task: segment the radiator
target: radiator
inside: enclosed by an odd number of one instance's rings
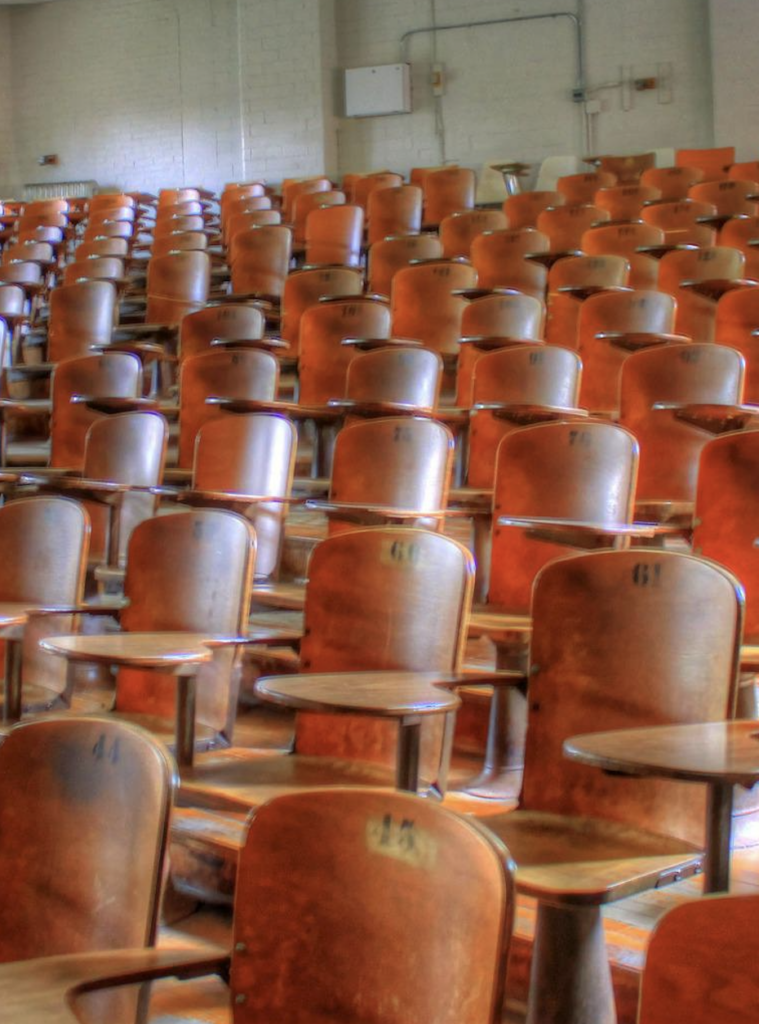
[[[97,183],[93,180],[72,181],[37,183],[28,183],[23,186],[23,200],[34,200],[64,198],[87,198],[93,195],[97,188]]]

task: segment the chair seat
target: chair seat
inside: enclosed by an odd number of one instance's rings
[[[396,775],[392,769],[378,765],[317,756],[281,755],[272,757],[271,753],[238,748],[198,756],[193,768],[183,772],[178,801],[186,805],[236,812],[246,812],[277,796],[303,789],[335,785],[352,786],[386,786],[394,788]]]
[[[518,891],[542,901],[566,904],[601,904],[611,902],[657,886],[661,882],[672,882],[696,873],[700,867],[703,856],[699,849],[680,840],[611,821],[520,810],[486,818],[486,824],[507,846],[517,866],[516,880]]]
[[[59,692],[39,684],[33,684],[25,682],[23,686],[22,705],[23,714],[31,714],[58,708],[64,708],[65,704]],[[0,708],[4,707],[4,695],[0,689]]]

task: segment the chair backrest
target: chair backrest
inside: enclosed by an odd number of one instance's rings
[[[25,318],[25,294],[22,287],[11,283],[5,284],[0,283],[0,315],[11,326],[16,322]]]
[[[168,426],[163,416],[156,412],[141,411],[120,413],[103,417],[92,424],[86,435],[83,476],[88,479],[111,481],[144,489],[161,483],[168,439]]]
[[[389,305],[366,295],[321,301],[305,310],[301,319],[299,373],[300,388],[299,401],[305,405],[324,405],[331,399],[343,397],[348,366],[356,354],[356,348],[342,344],[343,339],[358,338],[389,338],[391,321]]]
[[[302,193],[296,197],[293,206],[292,226],[293,230],[293,240],[298,245],[303,245],[306,240],[306,221],[311,212],[317,208],[346,204],[346,197],[343,191],[336,190],[324,192]]]
[[[100,238],[90,241],[82,241],[75,250],[75,257],[77,261],[91,258],[108,257],[126,258],[129,250],[128,240],[120,238]]]
[[[353,422],[339,433],[335,443],[330,491],[330,498],[335,501],[419,511],[421,520],[425,512],[438,511],[446,507],[452,467],[453,439],[449,429],[430,418],[398,417],[374,418]],[[346,517],[346,522],[331,520],[330,527],[345,528],[350,519]],[[433,528],[438,529],[441,521],[434,521]]]
[[[262,311],[253,305],[225,303],[217,306],[210,306],[185,316],[181,322],[179,340],[179,355],[181,360],[210,351],[214,340],[240,341],[262,339],[265,328],[265,317]]]
[[[12,263],[0,265],[0,282],[9,283],[16,283],[23,287],[27,284],[35,286],[43,283],[43,271],[39,264],[32,262],[21,261]]]
[[[505,969],[514,905],[512,870],[507,851],[485,837],[485,831],[429,802],[405,794],[364,790],[333,789],[283,796],[256,810],[241,857],[235,904],[234,949],[230,982],[234,991],[245,995],[245,1019],[281,1024],[292,1021],[294,1005],[302,1019],[315,1018],[327,1005],[334,1020],[380,1019],[386,1024],[433,1020],[438,1024],[495,1024],[501,1016]],[[449,956],[451,935],[467,936],[466,955]],[[362,963],[360,985],[355,984],[356,957]],[[446,926],[438,926],[439,908],[446,907]],[[460,885],[461,866],[466,865],[467,885]],[[259,924],[263,918],[271,923],[271,934]]]
[[[461,319],[466,300],[452,293],[457,290],[474,287],[477,283],[477,271],[468,263],[444,260],[435,260],[406,267],[396,272],[392,282],[391,297],[392,329],[394,335],[421,340],[425,346],[442,353],[457,352],[461,333]]]
[[[476,180],[474,171],[467,168],[445,167],[440,169],[427,171],[422,182],[424,197],[424,224],[437,225],[449,214],[474,207]]]
[[[595,421],[584,423],[546,423],[513,431],[506,436],[498,448],[494,487],[492,546],[488,603],[511,613],[528,615],[533,583],[538,572],[550,561],[575,552],[577,547],[532,536],[522,527],[497,525],[498,516],[550,518],[608,524],[631,522],[637,470],[638,451],[635,439],[629,432],[613,424]]]
[[[89,522],[85,511],[78,503],[63,497],[38,495],[14,500],[0,507],[0,555],[4,569],[0,581],[0,598],[4,601],[27,601],[44,606],[75,606],[82,597],[89,533]]]
[[[597,191],[604,188],[610,188],[618,183],[616,175],[609,172],[598,171],[561,176],[557,179],[556,188],[566,199],[567,204],[579,205],[592,203]]]
[[[256,548],[255,534],[249,522],[235,513],[213,509],[195,509],[145,520],[134,530],[129,545],[124,590],[128,603],[120,619],[125,631],[191,631],[225,635],[240,635],[247,621]],[[202,666],[198,674],[197,721],[215,741],[231,738],[239,683],[236,648],[215,649],[212,661]],[[117,678],[116,710],[160,717],[173,723],[176,704],[176,682],[171,675],[122,667]]]
[[[284,182],[282,189],[282,211],[286,221],[291,222],[293,215],[293,208],[296,197],[306,193],[331,191],[333,187],[331,181],[325,177],[318,177],[308,179]]]
[[[52,715],[16,725],[5,738],[0,751],[0,863],[6,877],[14,879],[16,898],[4,900],[0,909],[0,958],[1,962],[152,944],[156,935],[170,810],[175,773],[167,753],[149,734],[128,724],[104,717],[75,718]]]
[[[70,607],[78,605],[83,598],[90,539],[90,521],[84,506],[67,498],[37,495],[13,500],[0,508],[0,556],[3,566],[0,588],[0,599],[7,601],[28,601],[33,605]],[[39,639],[72,632],[75,625],[71,615],[57,614],[33,618],[25,627],[23,641],[23,678],[26,691],[36,688],[36,701],[43,699],[50,705],[69,702],[70,692],[65,663],[39,649]]]
[[[468,340],[461,345],[457,364],[456,387],[456,405],[466,407],[471,405],[472,380],[475,364],[488,349],[483,347],[474,339],[483,338],[500,339],[499,345],[503,347],[524,342],[537,342],[543,338],[545,323],[545,308],[543,302],[531,295],[523,294],[493,294],[474,299],[464,307],[461,324],[461,337]]]
[[[298,271],[289,274],[285,281],[282,298],[281,335],[289,344],[288,351],[283,350],[284,354],[295,357],[299,354],[300,323],[303,312],[324,297],[347,296],[359,295],[362,291],[363,280],[361,272],[357,268],[343,267],[325,267]]]
[[[748,642],[755,643],[759,637],[759,549],[756,545],[757,534],[755,514],[759,505],[756,483],[759,460],[759,432],[748,430],[729,433],[711,440],[703,448],[699,465],[694,521],[693,550],[723,565],[735,574],[744,588],[746,599],[745,633]]]
[[[714,280],[741,280],[745,275],[745,257],[739,250],[724,246],[715,246],[709,249],[691,250],[677,250],[667,253],[660,262],[659,275],[659,289],[677,298],[676,330],[698,342],[710,342],[714,340],[716,317],[716,302],[681,286],[690,282]]]
[[[458,256],[469,257],[473,240],[486,231],[506,230],[509,226],[508,217],[500,210],[483,209],[462,211],[447,215],[440,223],[439,232],[443,248],[443,254],[447,259]]]
[[[86,242],[93,241],[102,238],[118,238],[126,240],[130,244],[133,237],[134,231],[134,225],[128,222],[116,221],[96,222],[87,226],[82,239]]]
[[[673,1019],[687,1020],[692,1024],[728,1024],[751,1013],[759,997],[759,990],[754,969],[757,953],[755,923],[759,900],[755,895],[711,896],[704,899],[690,900],[671,909],[658,921],[649,940],[641,986],[638,1024],[669,1024]]]
[[[734,404],[740,402],[742,396],[743,362],[739,354],[728,347],[694,343],[653,348],[635,353],[624,363],[621,381],[621,420],[634,432],[655,403],[701,403]]]
[[[351,361],[347,369],[345,397],[356,402],[397,402],[414,406],[424,411],[433,411],[437,406],[443,369],[442,358],[430,349],[391,346],[360,353]]]
[[[556,261],[549,271],[548,282],[549,293],[554,293],[563,288],[579,287],[618,288],[627,285],[630,270],[629,263],[623,256],[613,255],[582,255],[565,257]]]
[[[759,215],[733,217],[725,222],[719,232],[719,245],[740,249],[746,258],[745,269],[746,276],[751,279],[756,279],[759,274],[759,249],[751,244],[759,235]]]
[[[733,180],[759,180],[759,159],[750,161],[735,163],[730,166],[728,173],[728,179]]]
[[[550,207],[566,205],[566,197],[557,191],[551,190],[524,192],[509,196],[503,203],[503,210],[508,219],[510,229],[514,231],[527,227],[536,228],[537,218],[541,211]]]
[[[93,348],[104,346],[110,343],[113,331],[117,297],[115,288],[109,281],[89,280],[60,286],[51,292],[49,307],[48,342],[48,360],[55,364],[65,359],[90,354]]]
[[[599,334],[630,333],[658,333],[671,334],[674,329],[676,305],[675,299],[663,292],[647,290],[595,294],[584,301],[579,314],[578,331],[578,349],[583,365],[583,374],[580,403],[590,410],[607,412],[619,409],[620,375],[623,363],[631,354],[631,350],[598,337]]]
[[[93,423],[86,434],[83,474],[84,478],[125,484],[136,489],[121,494],[113,516],[109,519],[107,506],[102,502],[84,499],[92,521],[91,561],[125,564],[129,539],[135,526],[156,513],[159,498],[145,489],[158,486],[162,482],[168,438],[168,424],[158,412],[140,411],[109,415]],[[116,531],[115,537],[110,534],[111,529]]]
[[[332,265],[356,267],[360,264],[364,217],[363,208],[357,205],[315,207],[307,216],[305,229],[306,261],[309,265]]]
[[[98,280],[115,281],[124,278],[124,267],[123,260],[117,257],[98,257],[72,261],[66,266],[63,277],[63,285],[70,285],[82,280]]]
[[[638,247],[664,244],[665,237],[664,230],[651,224],[637,223],[611,224],[593,228],[583,234],[581,244],[583,251],[589,255],[616,255],[625,257],[630,264],[630,286],[636,288],[655,288],[658,280],[658,261],[651,256],[637,252]]]
[[[704,173],[699,167],[682,165],[684,166],[655,167],[644,170],[640,179],[642,185],[660,189],[662,201],[675,201],[687,198],[689,187],[704,179]]]
[[[205,251],[208,247],[208,236],[200,231],[178,231],[155,238],[151,250],[152,256],[163,256],[173,252],[190,250],[191,251]]]
[[[652,151],[646,153],[622,156],[610,155],[603,155],[596,158],[594,163],[598,170],[612,173],[616,176],[619,185],[628,184],[637,184],[642,174],[645,170],[654,166],[657,156],[656,152]]]
[[[105,210],[120,207],[127,207],[134,208],[138,205],[132,196],[125,193],[100,193],[93,196],[88,200],[87,209],[90,214],[99,210]]]
[[[623,364],[620,387],[620,421],[635,433],[641,449],[638,495],[640,500],[694,501],[700,453],[710,436],[705,430],[678,419],[671,410],[652,408],[655,403],[687,404],[694,403],[734,404],[742,401],[744,362],[739,352],[720,345],[694,343],[689,345],[674,345],[641,351],[630,356]]]
[[[627,823],[704,845],[705,788],[666,780],[617,778],[563,757],[562,743],[572,735],[651,725],[717,721],[733,716],[742,620],[742,597],[736,580],[720,566],[687,554],[652,549],[597,552],[552,561],[538,576],[533,592],[530,688],[524,776],[520,807],[529,810],[589,816]]]
[[[4,247],[1,261],[5,264],[15,261],[24,261],[37,262],[43,266],[50,266],[54,260],[53,246],[48,242],[35,240],[35,241],[18,242]]]
[[[475,365],[471,390],[472,404],[486,403],[523,404],[576,408],[581,374],[581,362],[576,353],[561,347],[542,345],[531,346],[522,344],[499,349],[482,355]],[[496,458],[500,443],[510,432],[520,428],[519,422],[499,415],[498,410],[476,409],[470,420],[467,479],[470,486],[491,490],[494,483]]]
[[[276,224],[269,224],[237,232],[232,236],[229,253],[232,287],[232,294],[255,294],[277,298],[282,296],[290,263],[292,248],[292,232],[288,227]]]
[[[18,242],[33,241],[45,241],[52,245],[57,249],[62,245],[63,239],[63,229],[56,227],[38,226],[18,231],[17,236]]]
[[[699,149],[676,149],[675,154],[675,166],[695,167],[703,172],[705,180],[720,180],[726,177],[728,169],[735,161],[735,148],[731,146]]]
[[[755,216],[759,210],[757,203],[746,197],[759,194],[759,182],[750,180],[731,179],[727,180],[705,182],[693,185],[689,190],[689,197],[697,201],[712,203],[716,208],[718,216]]]
[[[221,492],[262,497],[285,498],[290,496],[295,466],[297,435],[295,426],[283,416],[264,413],[237,415],[223,415],[205,423],[198,432],[195,445],[193,473],[193,488],[199,491]],[[254,527],[257,547],[255,571],[258,578],[270,577],[278,569],[287,507],[284,503],[251,503],[244,513]]]
[[[477,271],[479,285],[484,288],[512,288],[544,301],[545,297],[548,271],[546,267],[525,258],[528,253],[548,252],[549,246],[549,237],[531,226],[515,230],[487,232],[474,239],[471,250],[471,260]]]
[[[417,234],[421,231],[423,194],[422,189],[415,185],[399,185],[399,187],[375,189],[369,193],[366,206],[367,216],[368,242],[371,245],[385,238]]]
[[[85,440],[88,428],[104,414],[87,408],[85,403],[71,401],[73,396],[137,398],[142,395],[142,369],[139,359],[131,353],[116,352],[67,359],[56,365],[52,375],[51,388],[52,401],[50,466],[64,467],[77,471],[83,468]]]
[[[159,204],[156,213],[155,227],[157,227],[167,221],[187,217],[198,217],[202,219],[203,215],[203,206],[199,200],[190,200],[182,202],[178,202],[170,204]]]
[[[149,261],[147,276],[147,300],[146,322],[171,326],[180,324],[183,315],[205,306],[210,288],[210,259],[206,252],[192,251],[181,251],[154,257]]]
[[[550,239],[550,252],[579,251],[583,234],[596,224],[610,219],[607,211],[593,205],[570,205],[546,209],[539,214],[536,228]]]
[[[456,671],[463,653],[475,566],[467,549],[443,534],[403,527],[373,528],[337,533],[317,546],[309,563],[303,639],[301,647],[301,669],[307,672],[340,672],[358,670]],[[296,717],[296,751],[303,754],[358,757],[362,760],[395,764],[397,726],[364,716],[299,713]],[[439,743],[429,743],[439,762]],[[423,761],[430,757],[423,737]]]
[[[755,294],[755,288],[737,288],[725,294],[717,304],[715,327],[715,342],[736,349],[743,355],[746,363],[745,388],[745,401],[753,403],[759,402],[759,336],[754,336],[753,332],[759,327],[759,294]]]
[[[180,371],[180,400],[178,466],[184,469],[192,468],[195,440],[199,429],[204,423],[221,415],[217,406],[206,404],[206,398],[215,397],[246,398],[271,402],[276,396],[279,378],[279,363],[271,353],[261,350],[221,350],[208,352],[183,360]]]
[[[366,209],[369,197],[374,191],[390,188],[403,187],[403,175],[394,172],[382,171],[360,177],[355,183],[352,201]]]
[[[396,272],[415,261],[437,259],[441,258],[443,254],[442,244],[437,234],[425,233],[401,235],[396,237],[387,237],[374,241],[369,250],[368,263],[368,279],[370,291],[390,297],[392,280]]]
[[[716,215],[716,208],[713,203],[708,203],[686,197],[680,199],[663,201],[643,208],[641,212],[641,218],[644,222],[661,228],[666,232],[695,225],[699,217]]]
[[[229,220],[227,236],[230,244],[232,240],[238,233],[247,231],[254,227],[280,225],[282,224],[282,215],[279,209],[261,209],[259,210],[247,210],[242,213],[232,215]]]

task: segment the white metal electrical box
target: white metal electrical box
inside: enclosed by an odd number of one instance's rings
[[[411,112],[410,64],[398,64],[371,66],[355,68],[345,70],[345,116],[350,117],[362,117],[377,116]]]

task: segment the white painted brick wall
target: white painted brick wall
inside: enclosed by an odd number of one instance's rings
[[[445,146],[435,130],[434,106],[428,79],[433,50],[431,35],[413,37],[407,52],[413,68],[414,112],[410,115],[341,121],[339,128],[340,169],[389,167],[406,172],[412,166],[451,160],[479,169],[485,160],[500,157],[536,163],[549,154],[587,153],[579,108],[569,98],[576,77],[573,29],[567,18],[437,33],[437,59],[446,65],[447,91],[441,102]],[[604,109],[595,119],[596,152],[634,152],[661,146],[710,145],[712,140],[707,0],[585,0],[587,79],[593,85],[619,79],[621,66],[632,67],[636,78],[656,75],[659,63],[673,64],[673,103],[661,104],[656,92],[634,93],[632,110],[622,111],[619,90],[605,90],[597,95]],[[338,0],[338,57],[343,67],[393,62],[401,58],[400,39],[405,30],[431,25],[432,0]],[[437,25],[576,9],[572,0],[521,0],[435,0]]]
[[[15,146],[13,136],[11,56],[11,40],[10,35],[11,13],[9,8],[0,8],[0,196],[10,196],[13,190],[12,186],[16,178]]]
[[[11,31],[0,31],[0,59],[7,45],[12,55],[10,65],[0,60],[0,95],[11,93],[2,87],[5,66],[12,66],[15,168],[0,158],[0,181],[11,174],[16,188],[25,182],[93,178],[103,185],[155,190],[163,186],[198,183],[218,190],[227,181],[262,175],[275,181],[285,175],[322,172],[325,161],[321,5],[331,6],[333,0],[238,0],[201,0],[64,0],[58,3],[0,11]],[[43,153],[59,153],[60,165],[39,168],[36,158]],[[5,114],[0,100],[0,130]]]
[[[756,87],[756,46],[759,35],[759,5],[753,0],[710,0],[714,94],[715,140],[718,145],[735,145],[737,160],[745,161],[759,158],[759,92]]]
[[[27,182],[92,177],[102,185],[155,189],[169,184],[198,183],[217,189],[227,181],[262,175],[275,182],[285,176],[386,167],[399,170],[449,159],[477,168],[488,158],[511,157],[537,163],[548,154],[586,152],[579,108],[568,99],[575,80],[574,38],[568,20],[554,20],[437,34],[437,58],[447,66],[447,91],[440,104],[444,137],[436,130],[435,107],[428,82],[433,52],[432,36],[414,36],[407,51],[413,67],[414,113],[355,121],[335,116],[336,68],[398,61],[402,33],[431,23],[432,0],[62,0],[58,3],[0,9],[0,188]],[[658,74],[660,63],[672,64],[672,103],[661,103],[657,92],[635,93],[630,110],[623,110],[618,89],[599,92],[603,110],[594,120],[596,151],[631,152],[658,147],[713,144],[708,0],[584,0],[587,30],[587,71],[591,86],[618,79],[622,67],[641,77]],[[759,30],[757,0],[711,0],[714,10],[718,138],[736,137],[752,155],[758,102],[752,87],[752,42]],[[438,24],[570,9],[582,0],[434,0]],[[35,162],[42,153],[59,153],[60,166],[43,168]]]

